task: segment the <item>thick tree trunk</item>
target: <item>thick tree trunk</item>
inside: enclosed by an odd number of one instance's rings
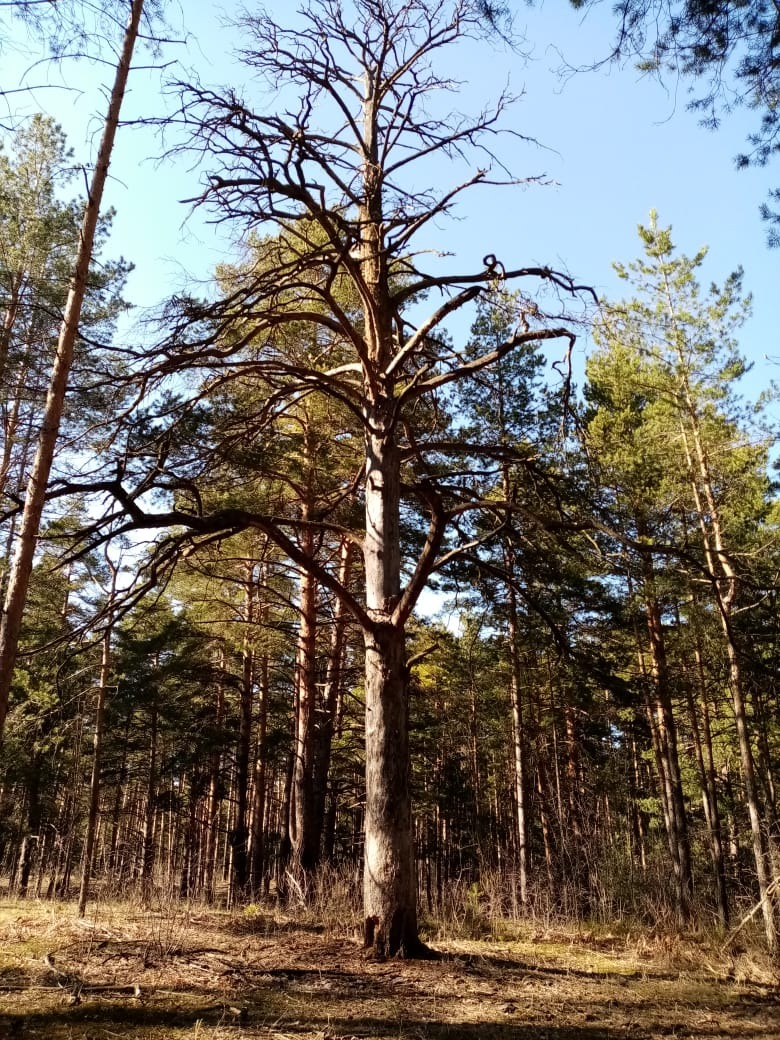
[[[364,886],[365,945],[379,957],[419,955],[424,949],[418,938],[415,873],[412,834],[405,633],[403,623],[392,616],[400,597],[400,463],[390,416],[392,409],[385,400],[367,416],[366,527],[364,550],[367,610],[373,624],[365,631],[366,765],[366,800]]]
[[[419,954],[420,946],[417,933],[416,882],[412,841],[411,800],[410,796],[405,645],[403,628],[387,624],[366,635],[366,817],[364,885],[365,943],[379,957],[396,955],[413,956]]]
[[[0,629],[0,742],[3,733],[23,614],[47,487],[60,426],[83,302],[86,291],[96,229],[116,131],[143,8],[143,0],[133,0],[117,67],[104,128],[81,228],[80,242],[62,323],[35,457],[27,486],[22,521],[9,579]]]
[[[359,216],[361,233],[360,256],[366,351],[364,362],[365,498],[365,532],[363,546],[368,623],[364,626],[366,722],[366,802],[364,868],[364,944],[379,957],[420,955],[425,949],[418,936],[410,786],[410,767],[407,722],[407,670],[405,656],[405,618],[397,614],[401,596],[401,549],[400,544],[401,462],[398,444],[398,406],[394,377],[388,373],[394,354],[394,307],[391,301],[378,127],[383,99],[368,74],[364,80],[362,194]]]

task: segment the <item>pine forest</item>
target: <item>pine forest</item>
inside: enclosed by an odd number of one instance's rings
[[[239,86],[221,86],[168,60],[173,35],[164,3],[0,4],[3,50],[31,34],[47,41],[66,82],[98,56],[105,88],[94,98],[93,156],[87,160],[50,114],[14,115],[18,85],[0,73],[5,110],[0,153],[0,898],[22,924],[35,907],[64,907],[70,921],[99,924],[100,907],[123,904],[145,914],[218,913],[235,922],[310,922],[345,935],[373,966],[398,956],[430,972],[450,936],[482,942],[557,927],[572,933],[688,937],[731,959],[750,949],[764,999],[776,1001],[780,947],[780,505],[776,476],[777,394],[750,382],[751,359],[778,349],[750,339],[751,289],[736,259],[677,248],[681,223],[645,206],[632,253],[615,259],[611,293],[602,293],[603,271],[568,272],[565,242],[551,245],[549,258],[515,254],[449,255],[447,229],[481,191],[509,211],[528,205],[527,180],[503,152],[523,132],[513,92],[462,98],[461,48],[512,48],[514,8],[475,0],[310,0],[297,11],[251,4],[225,12],[234,26]],[[166,113],[147,115],[160,137],[158,163],[181,163],[178,204],[230,238],[232,254],[188,286],[158,286],[158,304],[139,313],[131,294],[134,258],[113,229],[110,164],[115,141],[133,132],[124,94],[150,66],[166,76]],[[616,32],[629,54],[655,42],[712,105],[725,54],[695,51],[706,5],[621,4]],[[754,32],[774,33],[766,52],[750,48],[734,74],[742,102],[765,118],[753,142],[765,164],[776,150],[774,5],[715,3],[735,13],[727,58]],[[295,1031],[281,1012],[252,1034],[250,1011],[226,1005],[200,1032],[121,1030],[125,1036],[312,1036],[385,1035],[378,1026]],[[419,1024],[387,1036],[577,1038],[667,1035],[668,1029],[430,1029]],[[0,991],[0,1035],[115,1036],[81,1021],[67,1033],[5,1013]],[[716,1032],[677,1023],[675,1036],[780,1036],[766,1023]],[[52,958],[48,978],[68,990]],[[666,28],[647,28],[668,9]]]

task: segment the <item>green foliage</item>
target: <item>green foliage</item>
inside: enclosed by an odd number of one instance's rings
[[[762,512],[766,491],[766,447],[745,430],[747,416],[736,392],[736,384],[747,368],[734,336],[749,312],[750,299],[742,294],[742,271],[732,273],[721,288],[714,284],[704,293],[696,277],[707,253],[703,248],[692,258],[676,255],[670,228],[660,228],[653,213],[649,225],[638,229],[645,257],[628,265],[615,265],[618,273],[638,294],[628,301],[605,304],[593,330],[597,349],[587,362],[588,444],[602,478],[628,506],[641,527],[678,523],[681,509],[693,513],[691,474],[694,463],[689,433],[692,422],[705,438],[719,493],[733,506],[728,519],[735,528],[743,524],[748,513]]]

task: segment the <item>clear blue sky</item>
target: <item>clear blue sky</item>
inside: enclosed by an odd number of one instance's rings
[[[628,67],[579,74],[563,81],[554,73],[564,58],[574,66],[588,64],[607,54],[613,23],[608,4],[583,18],[564,1],[549,2],[534,10],[517,3],[519,25],[525,25],[530,59],[526,64],[512,53],[467,45],[450,56],[464,87],[453,103],[465,111],[475,111],[509,79],[513,91],[526,91],[511,120],[516,129],[539,142],[539,147],[508,141],[501,148],[518,177],[545,173],[555,186],[476,191],[462,198],[457,221],[439,224],[432,246],[454,254],[458,271],[478,270],[483,255],[494,252],[506,265],[550,264],[564,269],[607,295],[623,292],[609,266],[613,260],[629,261],[641,251],[635,229],[655,207],[663,224],[672,223],[677,246],[689,254],[704,244],[711,246],[705,277],[720,281],[739,263],[745,267],[745,287],[753,293],[755,315],[742,334],[742,350],[756,365],[746,390],[752,394],[780,375],[780,366],[764,359],[779,356],[780,296],[776,280],[780,251],[768,251],[758,208],[780,167],[736,172],[733,161],[756,117],[750,112],[728,116],[716,134],[697,126],[697,117],[686,110],[686,84],[662,86]],[[139,305],[151,305],[184,285],[188,272],[203,279],[229,251],[180,201],[197,193],[197,173],[182,163],[154,163],[163,146],[149,129],[125,128],[119,134],[107,200],[118,212],[111,249],[137,264],[127,295]],[[39,89],[23,104],[15,94],[8,104],[47,111],[61,122],[79,159],[94,151],[104,104],[98,87],[111,71],[68,62],[60,69],[38,65],[27,81],[75,84],[80,90]],[[242,77],[231,54],[236,35],[218,22],[235,7],[191,2],[186,8],[187,47],[167,47],[164,57],[198,70],[204,83],[237,82]],[[125,116],[162,114],[159,73],[140,69],[132,74]],[[13,88],[35,54],[29,42],[26,54],[6,45],[0,67],[0,88]],[[266,5],[283,22],[289,17],[287,4],[273,1]],[[182,13],[176,9],[170,17],[181,26]]]

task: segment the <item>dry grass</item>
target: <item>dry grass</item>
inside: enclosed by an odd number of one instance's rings
[[[172,905],[144,912],[137,906],[103,903],[84,921],[78,921],[73,906],[31,902],[0,904],[0,1038],[40,1038],[44,1040],[220,1040],[237,1037],[276,1040],[348,1040],[371,1037],[386,1040],[634,1040],[679,1037],[700,1040],[780,1040],[780,993],[770,964],[743,951],[729,957],[704,942],[593,930],[514,925],[499,942],[451,937],[436,944],[444,956],[439,961],[377,963],[365,958],[357,938],[330,919],[326,924],[282,918],[259,906],[235,913]]]

